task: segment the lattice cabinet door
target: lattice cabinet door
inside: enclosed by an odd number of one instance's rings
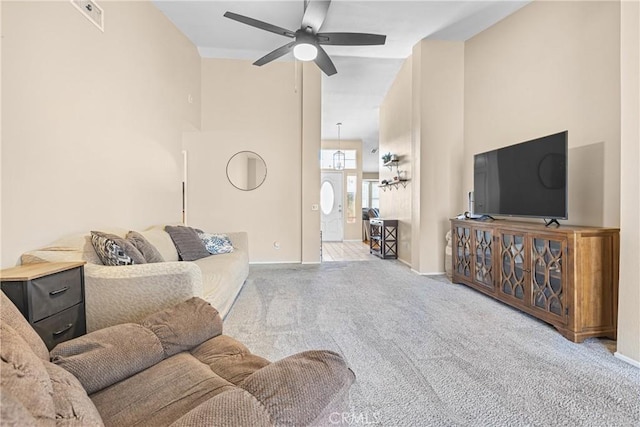
[[[454,274],[461,276],[470,280],[472,279],[472,262],[471,239],[471,227],[455,226],[453,236],[453,270]]]
[[[493,229],[473,228],[473,273],[475,282],[492,291],[494,290],[494,272],[493,265],[494,259],[493,236]]]
[[[531,294],[529,304],[531,308],[541,313],[541,317],[550,317],[565,323],[568,313],[566,305],[566,291],[565,286],[567,282],[566,262],[565,258],[567,244],[566,240],[547,238],[539,235],[531,238]]]
[[[522,305],[526,304],[529,299],[530,291],[528,269],[529,264],[527,255],[526,244],[526,235],[523,233],[499,232],[499,278],[498,291],[501,297],[511,300],[515,303]]]

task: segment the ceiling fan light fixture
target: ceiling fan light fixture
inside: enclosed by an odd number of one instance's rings
[[[318,51],[317,47],[312,44],[308,43],[298,43],[293,49],[293,53],[295,58],[301,61],[310,61],[314,60],[317,56]]]
[[[293,51],[294,57],[301,61],[315,61],[316,64],[326,76],[331,76],[337,73],[336,67],[322,45],[349,46],[361,46],[384,45],[387,37],[382,35],[363,33],[333,32],[321,33],[319,32],[326,17],[331,0],[304,0],[304,13],[301,26],[298,30],[294,31],[252,18],[228,11],[224,13],[224,17],[265,31],[289,38],[294,40],[270,52],[252,64],[262,66],[283,56]]]

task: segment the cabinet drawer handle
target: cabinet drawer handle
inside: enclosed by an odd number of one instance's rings
[[[65,292],[70,289],[68,288],[70,287],[66,286],[60,289],[49,292],[49,295],[52,296],[54,296]]]
[[[61,329],[57,331],[53,332],[53,336],[55,337],[62,334],[67,331],[73,327],[73,323],[70,323],[66,325]]]

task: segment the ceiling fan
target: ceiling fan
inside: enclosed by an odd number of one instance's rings
[[[328,77],[338,72],[326,51],[320,45],[358,46],[369,45],[384,45],[387,37],[383,35],[360,33],[335,32],[327,33],[320,33],[319,31],[326,17],[331,0],[304,0],[304,12],[300,29],[293,31],[228,11],[223,15],[230,19],[267,31],[294,39],[294,40],[276,49],[254,62],[253,65],[262,66],[292,51],[296,59],[304,61],[313,60]]]

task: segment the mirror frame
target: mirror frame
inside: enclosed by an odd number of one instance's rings
[[[234,153],[228,160],[225,172],[226,172],[227,179],[232,186],[239,190],[244,191],[252,191],[258,188],[266,181],[268,168],[265,160],[258,154],[252,151],[248,150],[245,150]],[[259,159],[264,165],[264,176],[258,185],[252,188],[247,188],[247,189],[239,187],[232,181],[229,175],[229,167],[232,160],[237,156],[244,153],[248,153],[253,155]]]

